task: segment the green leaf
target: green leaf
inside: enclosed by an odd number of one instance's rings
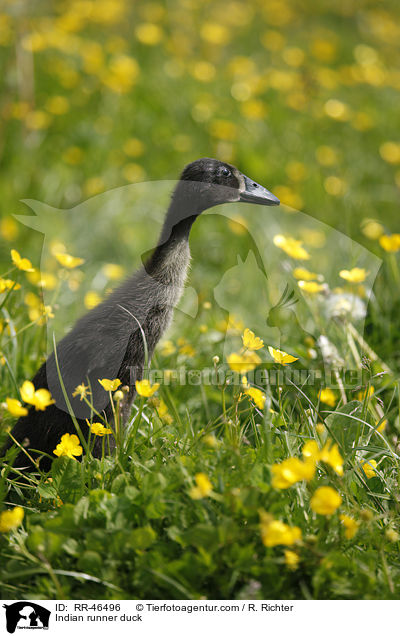
[[[357,431],[361,429],[363,425],[362,418],[362,406],[359,402],[354,400],[340,407],[337,411],[326,418],[326,425],[332,437],[338,444],[345,455],[349,454],[357,441]]]
[[[75,503],[83,494],[84,487],[83,480],[83,472],[81,463],[73,459],[66,457],[59,457],[53,461],[51,472],[53,482],[58,494],[63,502],[68,502]]]
[[[150,525],[141,528],[137,528],[130,533],[129,544],[135,549],[140,550],[144,550],[148,548],[155,541],[157,536],[156,533]]]

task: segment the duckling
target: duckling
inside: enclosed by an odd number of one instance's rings
[[[109,395],[99,383],[102,378],[118,379],[129,388],[122,405],[122,419],[126,424],[136,392],[135,383],[142,378],[145,362],[150,360],[158,341],[171,322],[173,310],[182,294],[190,260],[189,236],[192,225],[203,211],[220,204],[237,201],[265,205],[279,205],[279,200],[265,188],[244,175],[233,165],[211,158],[202,158],[189,164],[184,168],[173,194],[156,248],[143,259],[143,266],[102,302],[78,320],[74,327],[56,346],[55,350],[37,372],[32,381],[36,389],[45,388],[50,391],[55,402],[42,411],[30,408],[27,415],[19,419],[12,430],[12,436],[27,449],[33,458],[37,457],[36,451],[53,456],[53,452],[65,433],[77,433],[69,409],[69,404],[86,438],[90,429],[86,420],[94,417],[91,408],[76,392],[76,387],[83,384],[90,389],[90,400],[96,412],[104,414],[108,422],[113,423],[113,411]],[[20,452],[13,466],[26,467],[30,463],[25,454]],[[51,459],[42,455],[39,466],[44,470],[50,469]],[[98,437],[93,453],[98,456],[101,451],[101,441]],[[12,445],[11,437],[5,448]]]

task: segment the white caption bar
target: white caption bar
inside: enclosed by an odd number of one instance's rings
[[[276,629],[280,636],[292,636],[304,630],[308,636],[336,636],[341,633],[384,633],[385,629],[397,624],[400,610],[400,601],[271,601],[249,600],[223,601],[206,600],[202,601],[135,601],[28,601],[5,601],[0,608],[0,633],[18,636],[32,636],[32,631],[36,632],[35,636],[47,636],[60,634],[79,636],[100,636],[117,632],[121,636],[125,634],[158,634],[178,636],[204,636],[206,628],[212,634],[221,629],[228,629],[234,634],[245,634],[248,629],[263,630],[262,635]]]

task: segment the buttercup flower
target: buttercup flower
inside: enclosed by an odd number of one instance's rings
[[[210,481],[207,476],[203,473],[197,473],[195,476],[196,487],[190,488],[189,496],[193,499],[200,499],[208,496],[212,491],[212,485]]]
[[[310,481],[314,477],[315,471],[315,463],[314,459],[303,461],[295,457],[291,457],[278,464],[271,465],[272,479],[272,487],[280,489],[285,489],[302,480]]]
[[[34,406],[36,410],[44,411],[51,404],[55,403],[55,399],[52,399],[51,394],[48,390],[43,388],[36,390],[33,383],[29,381],[25,381],[22,386],[20,391],[23,401]]]
[[[383,235],[379,237],[379,242],[381,246],[385,251],[390,252],[397,252],[400,248],[400,234],[394,234],[390,235]]]
[[[150,380],[145,379],[140,381],[136,381],[136,389],[138,394],[143,397],[151,397],[157,391],[160,386],[160,383],[155,383],[152,387],[151,385],[149,381]]]
[[[261,358],[253,351],[246,351],[243,353],[233,353],[228,356],[227,360],[229,365],[232,370],[240,372],[245,373],[254,369],[261,362]]]
[[[7,397],[6,399],[7,409],[12,415],[16,417],[25,416],[28,414],[28,409],[25,407],[23,407],[20,401],[16,399]]]
[[[302,245],[302,242],[291,237],[286,237],[279,234],[274,236],[273,241],[275,245],[281,249],[288,255],[293,258],[297,260],[306,260],[310,259],[310,256],[306,250]]]
[[[330,446],[330,442],[327,442],[320,452],[320,460],[330,465],[339,476],[343,476],[343,459],[340,454],[338,447],[336,443]]]
[[[12,261],[17,268],[23,271],[28,272],[33,272],[34,270],[33,266],[29,259],[25,258],[22,258],[17,250],[13,249],[11,249],[11,257]]]
[[[166,340],[162,345],[161,350],[161,354],[164,356],[169,356],[173,354],[176,350],[175,346],[171,340]]]
[[[79,257],[75,257],[66,253],[62,252],[56,252],[54,255],[58,262],[64,267],[68,269],[72,269],[84,263],[85,259]]]
[[[263,409],[265,405],[266,397],[264,393],[261,390],[254,387],[251,387],[245,390],[245,394],[249,396],[253,401],[259,409]]]
[[[275,519],[269,514],[264,511],[260,511],[260,526],[262,542],[267,547],[273,547],[277,545],[292,545],[301,540],[301,529],[296,526],[291,527],[281,521]]]
[[[98,381],[101,385],[106,391],[116,391],[121,384],[121,381],[118,379],[111,380],[107,379],[104,379],[100,380],[100,378]]]
[[[360,524],[357,521],[350,517],[342,513],[339,517],[341,521],[345,528],[345,536],[348,540],[349,539],[353,538],[357,532]]]
[[[317,283],[316,281],[312,281],[298,280],[298,285],[301,290],[311,294],[315,294],[321,292],[325,289],[325,285],[323,284]]]
[[[337,402],[337,398],[335,394],[331,389],[327,388],[326,389],[322,389],[319,394],[319,397],[320,401],[329,406],[333,407],[335,406]]]
[[[343,459],[339,452],[338,446],[335,442],[332,446],[329,440],[320,451],[316,440],[310,440],[304,444],[302,451],[303,456],[311,459],[315,462],[323,461],[332,467],[339,476],[343,476]]]
[[[73,434],[72,435],[67,433],[62,436],[60,442],[57,446],[53,453],[58,457],[62,456],[66,456],[72,459],[75,459],[75,456],[82,456],[83,450],[80,444],[79,439],[77,435]]]
[[[0,293],[2,293],[11,289],[16,290],[20,289],[21,285],[10,279],[6,279],[0,278]]]
[[[300,280],[307,281],[319,280],[322,277],[318,274],[313,272],[311,272],[305,268],[300,267],[293,269],[293,275],[296,279]]]
[[[294,362],[294,361],[298,360],[298,358],[293,356],[292,355],[278,349],[274,349],[272,346],[268,346],[268,350],[271,356],[277,364],[278,363],[284,365]]]
[[[97,422],[93,422],[91,425],[87,419],[86,421],[90,429],[90,432],[95,435],[102,437],[109,434],[113,434],[111,429],[106,427],[101,423]]]
[[[362,464],[362,468],[364,472],[368,479],[369,479],[375,476],[376,474],[375,470],[377,466],[377,462],[373,459],[369,459],[368,461],[363,461]]]
[[[385,430],[389,420],[385,419],[379,424],[376,429],[379,433],[383,433]],[[378,423],[377,421],[376,424]]]
[[[80,401],[81,401],[86,397],[90,395],[90,393],[89,386],[85,386],[84,382],[76,387],[74,392],[72,394],[73,398],[74,397],[80,396]]]
[[[368,273],[364,268],[356,267],[348,271],[344,269],[339,272],[339,276],[345,280],[352,283],[360,283],[364,282]]]
[[[299,555],[295,552],[291,550],[285,550],[284,552],[285,562],[288,568],[289,569],[295,571],[298,567],[298,566],[300,559]]]
[[[263,340],[255,335],[250,329],[246,328],[242,336],[243,346],[247,349],[253,351],[261,349],[264,345]]]
[[[24,515],[24,511],[21,507],[17,506],[10,510],[6,510],[0,513],[0,532],[4,533],[14,529],[18,527],[22,522]]]
[[[340,506],[342,502],[342,498],[336,490],[329,486],[322,486],[317,489],[311,499],[310,503],[312,510],[318,514],[329,516],[333,514]]]

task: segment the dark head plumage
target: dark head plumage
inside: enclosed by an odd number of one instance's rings
[[[197,202],[200,211],[218,204],[237,201],[256,203],[263,205],[279,205],[279,200],[265,188],[247,177],[231,164],[212,158],[201,158],[189,164],[184,168],[175,192],[178,196],[183,195],[185,199],[190,196],[193,203]]]

